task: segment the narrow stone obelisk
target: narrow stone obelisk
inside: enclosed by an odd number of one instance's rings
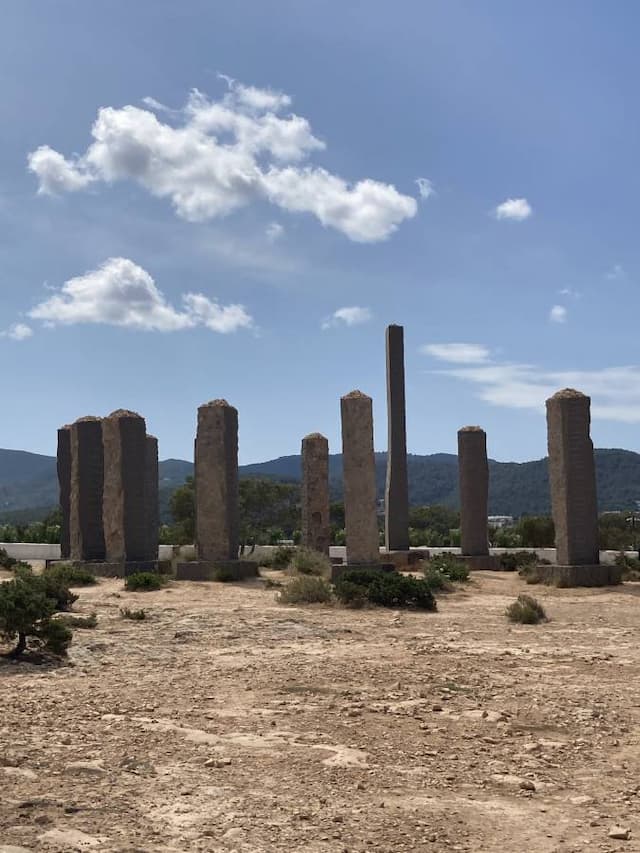
[[[472,557],[484,557],[489,555],[488,540],[488,501],[489,473],[486,444],[486,433],[479,426],[466,426],[458,431],[458,448],[461,542],[461,555]]]
[[[341,398],[344,496],[347,564],[365,564],[378,563],[380,558],[376,503],[376,486],[373,429],[372,399],[360,391],[355,390]]]
[[[71,464],[69,502],[69,557],[74,561],[102,561],[105,557],[105,544],[102,509],[103,497],[103,458],[102,419],[95,417],[85,417],[76,421],[70,428],[70,448]]]
[[[104,490],[103,515],[107,563],[143,563],[149,560],[148,553],[149,542],[148,527],[148,518],[145,505],[146,439],[146,427],[144,418],[132,411],[118,410],[103,420],[104,472]]]
[[[154,436],[146,435],[145,477],[145,505],[146,519],[145,524],[148,540],[145,559],[150,560],[157,560],[159,548],[159,528],[160,524],[159,513],[159,473],[158,450],[158,440]]]
[[[239,530],[238,435],[238,411],[225,400],[218,399],[199,407],[195,450],[196,522],[196,542],[198,559],[202,561],[221,561],[236,560],[238,556]]]
[[[59,487],[59,502],[61,513],[61,526],[60,537],[61,559],[68,560],[70,556],[70,503],[71,481],[71,428],[68,424],[57,431],[57,472]]]
[[[385,495],[385,546],[387,551],[409,551],[409,504],[406,435],[404,348],[404,331],[401,325],[389,325],[386,330],[387,415],[388,425],[387,469]]]
[[[302,476],[301,493],[302,515],[302,545],[324,554],[328,556],[330,543],[328,440],[319,433],[313,433],[302,439]]]

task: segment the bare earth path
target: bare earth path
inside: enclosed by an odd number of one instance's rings
[[[98,628],[76,632],[67,667],[0,664],[0,851],[243,851],[332,851],[460,851],[496,853],[640,850],[640,585],[627,584],[613,591],[533,589],[553,621],[537,627],[510,626],[503,616],[505,605],[526,588],[515,574],[477,574],[465,590],[439,598],[438,614],[281,607],[263,585],[179,584],[157,593],[124,593],[122,581],[108,580],[80,591],[77,613],[98,613]],[[121,606],[148,609],[151,618],[141,623],[121,619]],[[631,830],[629,841],[608,838],[613,826]]]

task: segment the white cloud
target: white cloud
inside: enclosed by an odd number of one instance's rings
[[[350,327],[367,323],[372,319],[372,313],[368,307],[352,306],[350,307],[343,307],[338,309],[328,318],[323,321],[322,328],[326,330],[332,327],[343,325]]]
[[[33,336],[33,331],[31,327],[23,323],[17,323],[12,325],[9,329],[0,333],[0,337],[7,337],[15,341],[23,341]]]
[[[545,410],[545,401],[558,390],[568,387],[576,388],[592,397],[591,413],[594,419],[633,423],[640,423],[640,366],[608,367],[592,371],[570,370],[546,370],[530,364],[488,362],[484,364],[452,367],[439,371],[445,375],[465,382],[477,388],[477,396],[486,403],[505,408],[534,410],[542,414]]]
[[[554,305],[551,309],[549,315],[549,321],[555,323],[560,324],[564,324],[567,319],[567,311],[566,307],[559,305]]]
[[[415,182],[418,187],[418,191],[421,198],[426,200],[435,194],[435,190],[432,183],[429,179],[422,177],[418,177]]]
[[[158,198],[169,198],[180,218],[196,222],[224,216],[255,201],[267,200],[286,211],[313,214],[322,224],[336,229],[356,242],[373,242],[388,238],[405,219],[413,217],[418,210],[415,198],[400,193],[393,185],[366,178],[353,184],[307,161],[313,153],[324,150],[326,144],[314,135],[307,119],[292,113],[282,114],[292,100],[281,92],[243,85],[227,77],[228,92],[219,100],[211,100],[195,89],[182,110],[174,112],[150,97],[143,100],[148,109],[131,106],[101,108],[92,128],[93,141],[82,156],[70,160],[45,145],[29,155],[28,166],[39,179],[39,193],[76,192],[93,183],[132,180]],[[150,109],[167,114],[164,122]]]
[[[505,219],[515,221],[521,221],[525,220],[531,216],[533,211],[528,201],[524,198],[513,199],[509,198],[497,206],[494,212],[496,218],[499,220]]]
[[[276,222],[272,222],[268,224],[265,230],[266,238],[267,236],[268,241],[272,243],[275,242],[283,236],[285,231],[284,227],[280,223]]]
[[[572,298],[576,300],[580,299],[582,296],[582,292],[575,290],[571,288],[564,288],[558,291],[559,296],[560,295],[568,298]]]
[[[622,280],[626,278],[626,272],[623,267],[619,264],[614,264],[612,268],[606,273],[606,279],[610,281],[618,281]]]
[[[466,364],[476,364],[485,362],[489,359],[490,351],[488,348],[482,345],[470,343],[443,343],[439,344],[427,344],[422,346],[420,350],[423,354],[430,355],[439,360],[453,363]]]
[[[98,269],[68,280],[58,292],[31,310],[29,316],[50,326],[92,323],[166,332],[181,330],[203,325],[217,332],[225,333],[252,326],[252,319],[241,305],[220,306],[217,302],[201,294],[189,293],[183,296],[183,311],[177,310],[167,301],[148,272],[127,258],[110,258]]]

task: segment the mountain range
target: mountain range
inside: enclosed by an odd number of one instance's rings
[[[41,519],[58,501],[56,458],[22,451],[0,449],[0,521],[29,521]],[[547,459],[521,463],[506,463],[490,460],[490,513],[518,516],[524,514],[544,514],[550,511]],[[632,509],[640,498],[640,454],[620,449],[597,449],[595,453],[600,511]],[[409,454],[408,458],[410,501],[412,505],[444,504],[453,507],[458,507],[457,456],[451,454],[415,455]],[[300,480],[300,455],[293,455],[240,467],[240,477],[267,477],[283,481],[294,482]],[[192,462],[171,459],[160,462],[159,470],[162,518],[168,521],[168,501],[171,494],[194,471]],[[330,455],[329,468],[332,497],[339,500],[342,493],[342,456]],[[386,453],[376,453],[376,472],[379,497],[383,497],[386,465]]]

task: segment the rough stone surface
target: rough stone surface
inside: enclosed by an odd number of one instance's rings
[[[145,479],[145,510],[146,516],[145,527],[148,538],[145,559],[156,560],[158,556],[159,544],[159,473],[158,450],[158,440],[153,436],[147,435],[146,440]]]
[[[75,422],[70,430],[71,471],[69,505],[69,557],[73,560],[83,561],[102,560],[105,556],[105,543],[102,512],[103,490],[103,458],[102,425],[100,418],[86,417]]]
[[[387,411],[388,421],[388,446],[385,497],[385,546],[388,551],[395,550],[409,550],[409,509],[406,434],[404,351],[404,331],[401,325],[389,325],[386,330]]]
[[[486,433],[479,427],[464,427],[458,431],[458,450],[461,534],[461,554],[467,556],[485,556],[489,555],[487,530],[489,474],[486,445]]]
[[[198,558],[203,561],[233,560],[237,558],[239,537],[238,482],[238,411],[224,400],[215,400],[198,408],[198,423],[195,451],[196,527],[196,539]]]
[[[535,572],[541,583],[561,588],[614,586],[621,582],[621,569],[615,565],[605,564],[596,564],[592,565],[536,565]]]
[[[176,569],[176,581],[213,581],[222,580],[241,581],[259,576],[258,564],[254,561],[241,560],[197,561],[178,563]]]
[[[149,536],[147,530],[148,518],[145,505],[145,473],[147,465],[146,428],[144,418],[130,411],[118,410],[103,420],[104,468],[104,493],[103,512],[106,553],[106,561],[111,563],[148,560]]]
[[[329,556],[330,538],[329,501],[329,483],[328,440],[318,432],[307,436],[302,441],[302,480],[301,487],[302,521],[302,545]]]
[[[548,434],[549,474],[552,508],[555,529],[557,556],[556,561],[559,566],[596,566],[599,562],[597,498],[593,446],[590,436],[590,397],[572,389],[564,389],[546,401]]]
[[[59,503],[61,511],[61,529],[60,533],[61,559],[68,559],[70,555],[70,504],[71,482],[71,427],[67,425],[59,429],[57,435],[57,471],[59,487]]]
[[[354,391],[341,398],[344,495],[347,563],[352,564],[378,562],[380,557],[376,504],[376,490],[372,404],[371,398],[359,391]]]

